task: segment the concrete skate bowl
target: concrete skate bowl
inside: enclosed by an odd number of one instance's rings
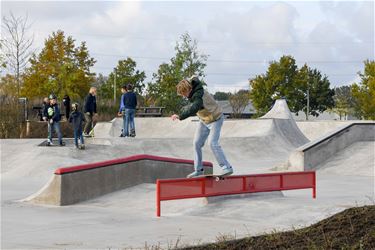
[[[334,158],[336,162],[340,162],[342,164],[335,164],[336,173],[341,173],[340,168],[343,169],[348,167],[352,169],[352,174],[356,174],[356,166],[348,166],[349,160],[356,165],[363,165],[363,169],[372,170],[371,176],[375,174],[373,173],[374,163],[375,122],[355,122],[339,128],[331,132],[296,149],[289,157],[286,167],[290,170],[307,170],[320,169],[329,161]],[[351,150],[355,148],[357,150]]]
[[[97,197],[144,183],[156,183],[156,179],[175,178],[182,178],[194,170],[193,161],[188,160],[147,155],[134,155],[134,156],[105,161],[62,168],[58,168],[50,180],[41,190],[22,201],[38,204],[44,204],[61,206],[66,205],[70,205]],[[205,174],[212,174],[212,163],[208,162],[204,162]]]

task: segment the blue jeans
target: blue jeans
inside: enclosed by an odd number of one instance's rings
[[[52,124],[48,123],[48,138],[52,143],[52,136],[53,130],[55,130],[58,136],[59,144],[62,144],[62,136],[60,124],[59,122],[53,122]]]
[[[78,147],[78,137],[80,138],[81,144],[84,144],[84,140],[82,130],[82,128],[77,129],[79,130],[74,129],[74,138],[76,147]]]
[[[130,131],[135,131],[135,122],[134,124],[135,109],[125,109],[125,116],[123,117],[124,121],[123,136],[129,136],[129,125],[130,127]]]
[[[194,143],[194,149],[195,153],[194,160],[194,167],[196,171],[200,171],[203,167],[202,160],[202,149],[208,137],[211,133],[209,140],[209,144],[214,155],[218,163],[221,168],[231,167],[230,163],[228,162],[224,153],[219,143],[221,129],[224,121],[224,115],[216,121],[209,124],[206,124],[201,121],[199,122],[198,127],[195,134]]]

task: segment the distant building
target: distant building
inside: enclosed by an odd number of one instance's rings
[[[226,101],[217,101],[217,102],[222,109],[224,114],[225,118],[234,118],[233,109],[228,100],[224,100]],[[249,101],[248,105],[247,105],[239,118],[251,118],[256,112],[251,102]]]

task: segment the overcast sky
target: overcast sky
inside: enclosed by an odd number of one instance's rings
[[[159,65],[174,56],[174,47],[181,34],[188,32],[198,43],[199,51],[209,55],[206,70],[206,80],[210,92],[239,90],[243,88],[248,89],[248,79],[265,72],[270,61],[277,60],[283,55],[292,55],[300,66],[306,63],[312,68],[316,68],[328,76],[332,86],[348,85],[358,80],[357,72],[363,70],[363,61],[367,59],[374,60],[374,1],[244,1],[239,2],[225,1],[212,1],[208,2],[194,1],[185,2],[179,1],[160,2],[156,1],[131,2],[109,1],[1,1],[1,16],[8,15],[10,11],[17,16],[27,15],[32,25],[30,30],[35,36],[34,46],[38,51],[43,47],[44,41],[53,31],[62,30],[77,41],[77,45],[82,41],[86,41],[91,56],[98,60],[92,71],[106,75],[116,66],[118,60],[130,57],[136,61],[140,70],[144,70],[150,81],[152,73],[157,71]]]

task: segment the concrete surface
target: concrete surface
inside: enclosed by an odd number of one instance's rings
[[[167,118],[136,118],[137,138],[119,138],[121,120],[117,119],[109,123],[98,124],[95,138],[87,140],[87,149],[83,151],[75,149],[73,144],[69,140],[66,147],[37,147],[42,140],[35,139],[15,140],[1,140],[1,249],[68,249],[139,248],[152,245],[167,248],[175,245],[194,244],[216,241],[220,237],[240,237],[278,230],[284,230],[306,226],[353,206],[375,203],[374,186],[374,141],[358,141],[339,150],[323,163],[317,166],[317,199],[311,199],[311,190],[298,190],[279,193],[255,194],[244,197],[228,196],[208,202],[203,199],[194,199],[162,202],[163,217],[155,218],[155,184],[142,184],[112,193],[74,205],[60,207],[31,204],[19,201],[41,189],[48,181],[56,168],[106,160],[138,154],[150,154],[169,157],[193,159],[192,140],[196,124],[194,118],[180,122],[173,122]],[[286,162],[290,154],[305,141],[294,128],[290,119],[269,119],[224,121],[221,144],[237,174],[268,172]],[[319,123],[313,123],[314,133],[312,137],[321,136],[328,131],[331,124],[333,131],[338,125],[334,123],[324,123],[324,128],[319,130]],[[205,147],[203,159],[215,163],[214,172],[218,170],[215,160],[209,149]],[[293,137],[293,130],[297,136]]]

